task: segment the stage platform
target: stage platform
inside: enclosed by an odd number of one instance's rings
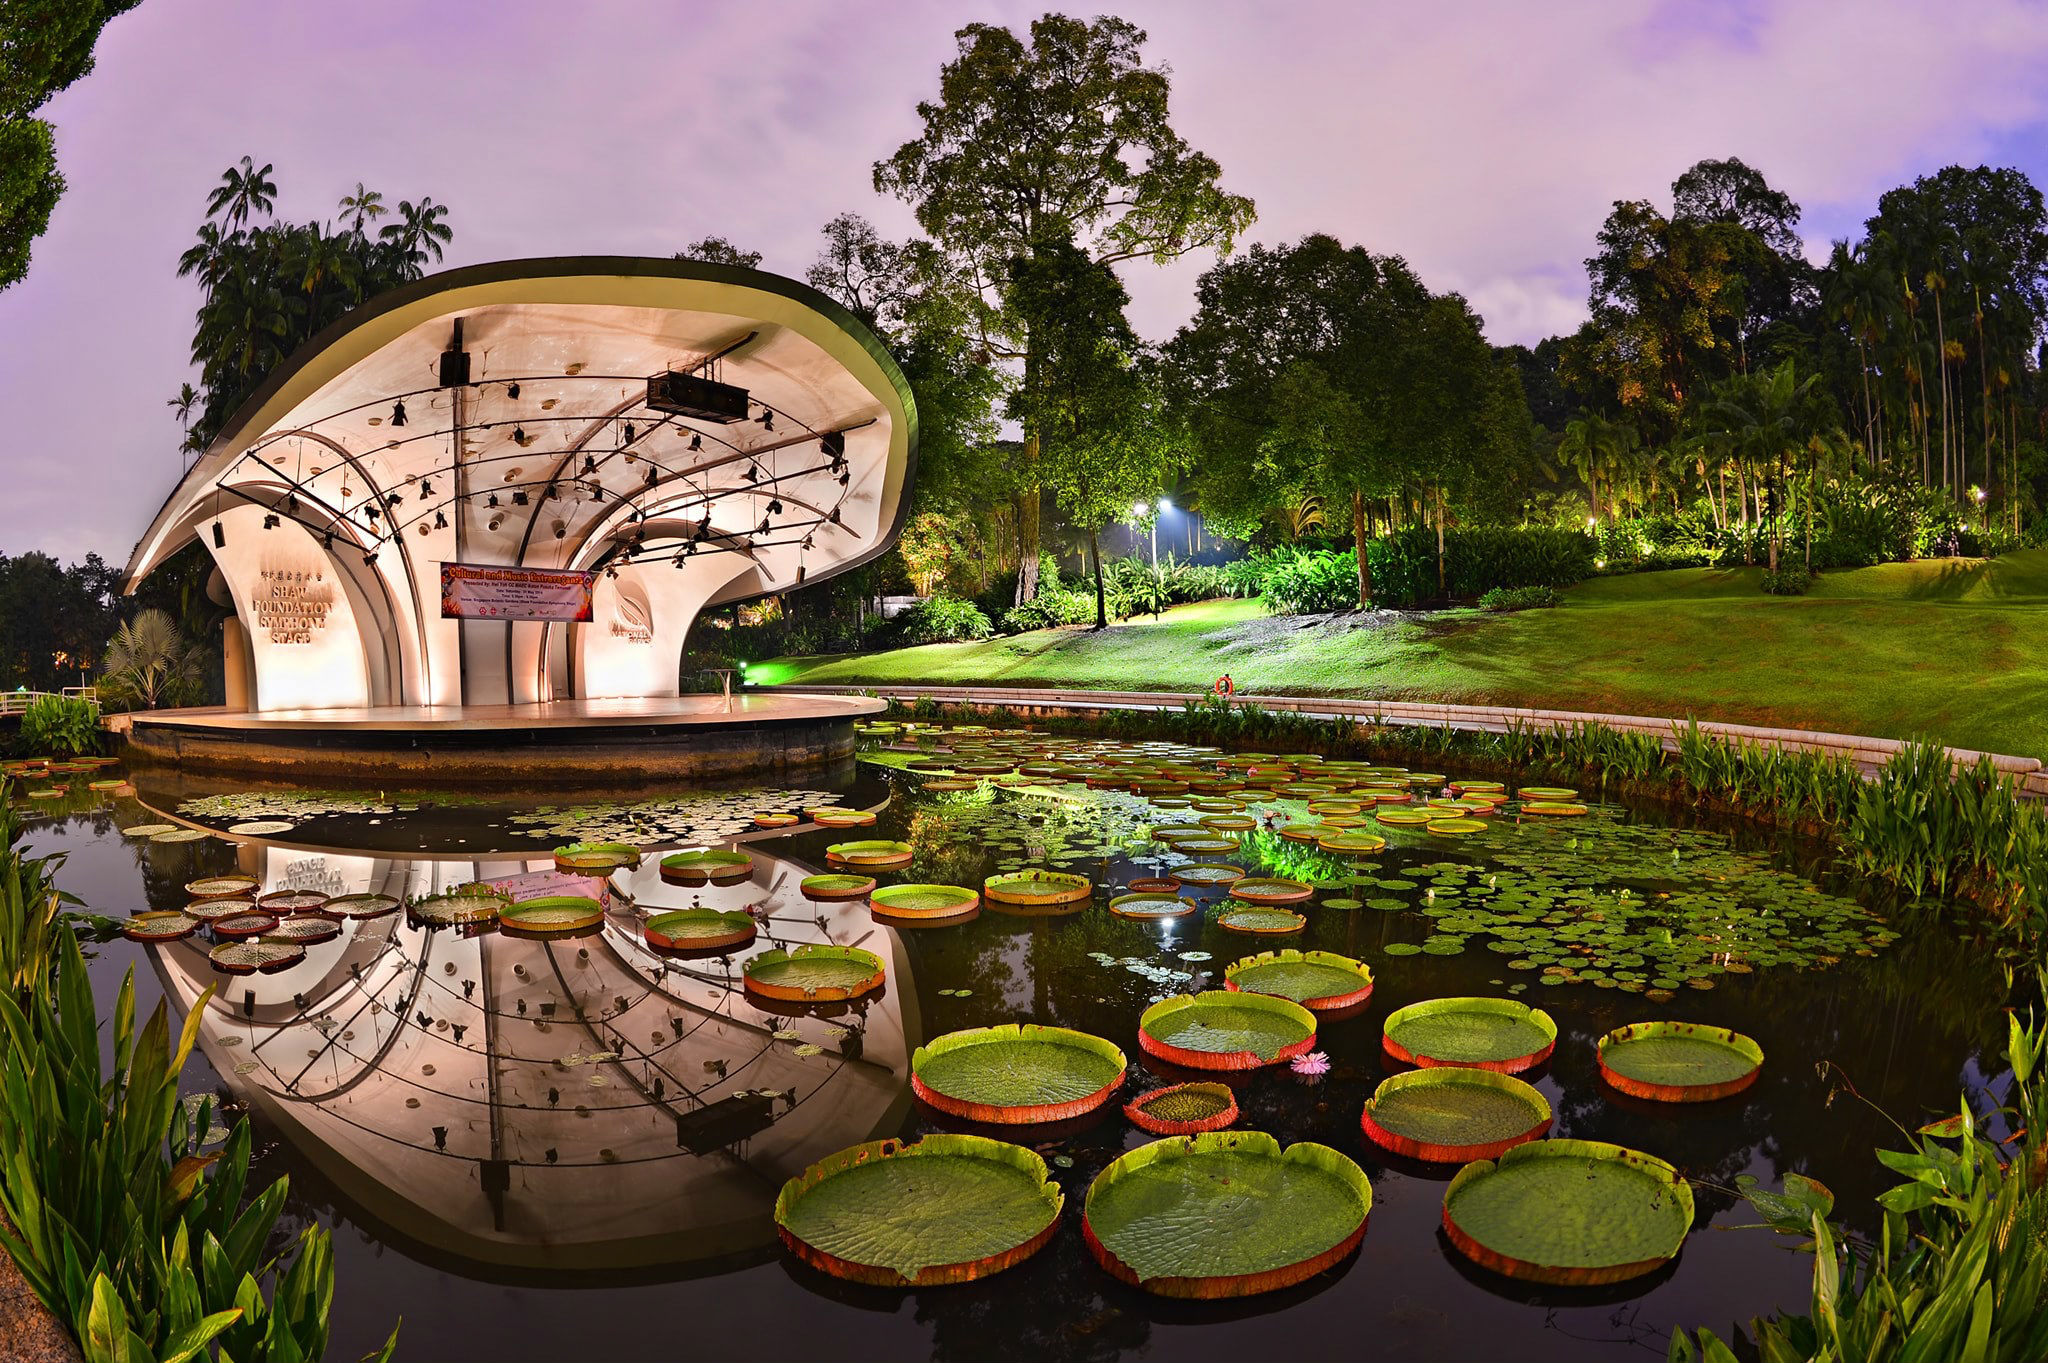
[[[675,697],[568,700],[519,705],[378,707],[253,713],[215,708],[145,712],[123,717],[128,757],[135,763],[290,780],[337,777],[454,785],[769,775],[817,767],[852,756],[855,721],[885,709],[884,702],[866,697],[745,693]]]

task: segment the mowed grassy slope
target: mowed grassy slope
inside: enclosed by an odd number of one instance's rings
[[[751,669],[752,682],[964,684],[1198,691],[1228,670],[1240,691],[1443,700],[1709,718],[1896,737],[1933,736],[1958,746],[2048,757],[2048,550],[2031,550],[1994,560],[1927,561],[1826,574],[1808,597],[1779,599],[1760,592],[1760,569],[1684,570],[1596,579],[1567,591],[1562,607],[1501,616],[1457,610],[1414,621],[1393,617],[1271,617],[1254,601],[1209,601],[1099,632],[1073,627],[974,643],[924,646],[865,656],[780,660]]]

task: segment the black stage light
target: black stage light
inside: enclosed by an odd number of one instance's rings
[[[220,521],[216,520],[212,527],[212,535],[213,543],[216,548],[224,548],[226,543],[224,528]]]
[[[399,400],[394,403],[390,419],[390,424],[395,427],[403,427],[407,425],[407,417],[403,401]]]

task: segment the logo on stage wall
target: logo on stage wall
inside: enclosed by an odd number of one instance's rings
[[[253,603],[255,624],[273,644],[311,644],[318,633],[324,630],[333,601],[332,584],[326,584],[322,570],[290,570],[266,568],[260,571],[260,584]]]
[[[622,578],[615,582],[613,618],[610,623],[610,632],[614,637],[629,643],[647,644],[652,642],[652,610],[644,587],[637,580]]]

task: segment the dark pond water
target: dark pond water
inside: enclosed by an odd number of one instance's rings
[[[1387,850],[1353,866],[1264,834],[1223,860],[1327,881],[1299,935],[1254,939],[1217,928],[1214,911],[1153,924],[1111,917],[1101,899],[1070,918],[981,917],[962,926],[892,932],[859,905],[809,904],[795,887],[845,837],[904,838],[917,849],[913,866],[881,878],[968,884],[1014,864],[1064,865],[1108,888],[1163,864],[1141,830],[1193,812],[1084,789],[923,793],[915,777],[865,764],[788,791],[441,799],[395,792],[316,793],[143,783],[139,800],[77,801],[38,820],[31,846],[67,853],[63,884],[110,916],[184,905],[187,880],[239,870],[276,887],[413,893],[543,867],[566,827],[673,847],[723,842],[755,811],[836,802],[878,811],[874,829],[747,837],[753,880],[697,892],[661,885],[650,863],[618,884],[650,906],[765,906],[762,942],[837,941],[879,951],[890,971],[884,996],[834,1017],[771,1016],[743,999],[732,961],[665,962],[643,950],[627,907],[593,937],[544,943],[412,927],[400,915],[359,922],[281,975],[216,976],[199,944],[100,947],[94,969],[104,996],[133,968],[145,1007],[164,996],[180,1011],[218,983],[186,1090],[223,1095],[257,1120],[264,1169],[292,1176],[291,1219],[334,1229],[337,1279],[332,1358],[360,1357],[404,1317],[401,1356],[433,1360],[585,1357],[1103,1359],[1143,1353],[1191,1359],[1396,1357],[1558,1359],[1660,1357],[1673,1326],[1734,1324],[1805,1300],[1812,1261],[1764,1230],[1731,1190],[1737,1175],[1819,1177],[1853,1220],[1889,1181],[1870,1153],[1898,1137],[1872,1104],[1906,1121],[1946,1110],[1994,1064],[2004,983],[1984,954],[1888,911],[1798,847],[1744,832],[1681,827],[1669,812],[1599,806],[1581,821],[1496,818],[1486,835],[1457,841],[1398,831]],[[1137,1090],[1189,1076],[1150,1070],[1136,1045],[1137,1016],[1153,998],[1219,983],[1230,960],[1281,945],[1343,952],[1371,964],[1378,986],[1364,1013],[1320,1030],[1332,1073],[1315,1081],[1278,1066],[1235,1081],[1246,1127],[1336,1146],[1371,1175],[1374,1207],[1360,1252],[1304,1286],[1238,1303],[1173,1303],[1112,1282],[1083,1247],[1078,1213],[1089,1182],[1111,1158],[1148,1140],[1111,1107],[1083,1129],[1014,1134],[1052,1158],[1069,1209],[1051,1246],[1017,1268],[976,1284],[913,1293],[849,1286],[793,1263],[774,1242],[769,1208],[782,1180],[843,1145],[937,1129],[908,1099],[907,1054],[924,1039],[959,1028],[1026,1019],[1091,1031],[1125,1048]],[[1651,1277],[1597,1292],[1530,1288],[1474,1268],[1441,1237],[1440,1208],[1449,1172],[1384,1156],[1359,1133],[1361,1103],[1390,1071],[1378,1044],[1388,1011],[1431,996],[1513,994],[1548,1009],[1560,1029],[1555,1057],[1530,1076],[1556,1109],[1555,1135],[1608,1140],[1670,1159],[1696,1184],[1696,1227],[1676,1262]],[[1659,1016],[1735,1027],[1769,1056],[1757,1085],[1737,1098],[1687,1108],[1627,1100],[1599,1082],[1593,1041],[1616,1024]],[[271,816],[292,826],[273,835],[162,844],[120,830],[170,817],[216,828]],[[1540,967],[1561,958],[1587,978],[1548,985]]]

